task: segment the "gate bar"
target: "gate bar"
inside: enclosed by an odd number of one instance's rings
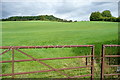
[[[105,54],[105,47],[106,46],[102,45],[102,49],[101,62],[101,80],[104,80],[104,66],[105,58],[104,60]]]
[[[0,53],[0,55],[4,55],[3,54],[8,52],[9,51],[11,50],[9,49],[7,50],[3,51],[5,52]]]
[[[72,47],[93,47],[93,45],[65,45],[63,46],[0,46],[0,49],[7,49],[12,47],[20,49],[29,48],[59,48]]]
[[[14,73],[14,75],[16,75],[26,74],[37,73],[46,72],[55,71],[51,69],[52,70],[44,70],[38,71],[26,72]],[[69,68],[60,68],[57,70],[64,70],[75,69],[82,68],[93,67],[91,65],[87,65],[87,66],[73,67]],[[13,74],[0,74],[0,76],[11,76]]]
[[[13,73],[12,78],[14,78],[14,49],[12,49],[12,75]]]
[[[94,76],[94,57],[95,59],[94,54],[94,47],[95,49],[94,45],[92,48],[91,55],[92,55],[91,60],[91,66],[92,64],[91,71],[91,80],[95,79],[94,78],[93,74]]]
[[[116,75],[120,75],[120,74],[103,74],[106,76]]]
[[[120,55],[105,55],[105,57],[120,57]]]
[[[64,57],[52,58],[41,58],[36,60],[50,60],[63,59],[68,59],[75,58],[79,58],[92,57],[92,55],[87,55],[89,56],[78,56],[68,57]],[[25,59],[23,60],[14,60],[14,62],[18,62],[31,61],[35,61],[32,59]],[[6,63],[11,62],[13,61],[0,61],[0,63]]]

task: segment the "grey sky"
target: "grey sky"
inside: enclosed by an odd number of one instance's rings
[[[6,0],[2,2],[2,18],[4,18],[12,16],[29,16],[46,15],[53,15],[60,18],[65,19],[71,20],[69,19],[76,20],[89,20],[89,15],[90,17],[91,12],[98,11],[102,12],[102,11],[106,10],[110,10],[111,11],[113,16],[118,17],[118,2],[113,2],[112,0],[108,2],[100,1],[102,2],[87,1],[89,2],[83,1],[75,1],[77,0],[72,1],[62,0],[63,1],[53,0],[54,2],[51,1],[51,3],[49,0],[45,0],[45,2],[39,1],[28,1],[22,2],[24,1],[18,2],[17,1],[17,0],[10,1],[12,2]]]

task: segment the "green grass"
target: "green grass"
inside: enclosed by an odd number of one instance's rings
[[[118,43],[117,38],[118,40],[118,23],[112,22],[88,22],[90,21],[82,22],[77,22],[67,23],[59,22],[41,21],[4,21],[6,22],[1,22],[2,24],[2,46],[33,46],[52,45],[81,45],[94,44],[96,47],[95,52],[96,56],[99,56],[101,52],[101,45],[104,44],[116,44]],[[60,49],[34,49],[22,50],[29,54],[37,58],[44,58],[61,57],[76,56],[88,54],[90,53],[90,49],[76,48],[64,48]],[[85,62],[85,60],[80,58],[81,59],[65,59],[67,60],[42,61],[53,66],[54,67],[58,68],[78,66],[84,66]],[[43,65],[36,63],[38,62],[33,61],[33,63],[31,62],[23,62],[15,63],[15,71],[18,72],[32,71],[48,69],[48,68],[43,66]],[[34,77],[39,78],[37,77],[46,78],[55,77],[59,78],[60,77],[65,77],[56,72],[50,72],[48,73],[39,73],[23,75],[15,76],[18,77],[27,77],[29,78]],[[83,68],[82,69],[72,70],[66,70],[62,72],[64,72],[72,76],[77,75],[86,74],[91,72]],[[11,63],[5,63],[7,64],[3,64],[3,73],[11,73]],[[16,60],[21,59],[31,59],[27,57],[16,51],[15,52],[15,58]],[[4,60],[10,60],[11,58],[11,53],[9,52],[5,54],[4,54],[2,58]],[[95,73],[96,77],[98,77],[100,76]],[[98,66],[99,69],[99,64],[95,66]],[[99,70],[95,71],[97,72]]]
[[[76,45],[92,43],[108,41],[114,40],[118,38],[118,23],[110,22],[83,22],[71,23],[53,22],[31,21],[15,21],[17,22],[11,21],[13,22],[2,22],[3,38],[2,36],[3,42],[3,46],[24,46],[44,45]]]

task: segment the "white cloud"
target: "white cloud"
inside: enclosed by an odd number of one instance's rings
[[[3,2],[87,2],[91,0],[89,0],[0,0]]]
[[[89,0],[92,2],[119,2],[119,0]]]
[[[2,2],[2,14],[3,12],[2,17],[5,18],[11,16],[28,16],[35,15],[33,16],[38,15],[53,15],[57,17],[65,19],[80,20],[89,20],[89,15],[90,17],[91,12],[97,11],[110,10],[112,12],[113,16],[118,16],[118,8],[117,4],[119,3],[115,2],[81,2],[84,0],[80,0],[78,1],[80,2],[76,2],[79,0],[74,0],[72,3],[72,1],[64,0],[57,1],[59,0],[52,0],[50,3],[49,0],[44,0],[45,1],[49,1],[47,2]],[[57,2],[52,2],[52,1],[56,1]],[[12,1],[16,1],[18,0],[14,0]],[[40,0],[42,1],[44,1],[42,0]]]
[[[120,0],[0,0],[3,2],[118,2]]]

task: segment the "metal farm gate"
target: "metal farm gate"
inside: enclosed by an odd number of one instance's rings
[[[66,76],[66,78],[76,78],[80,77],[78,78],[82,77],[91,76],[91,80],[93,80],[94,76],[94,46],[92,45],[67,45],[63,46],[1,46],[0,49],[8,49],[6,50],[0,54],[1,55],[5,56],[2,54],[4,54],[11,50],[12,52],[12,60],[6,61],[0,61],[0,63],[12,63],[12,73],[4,74],[0,74],[0,76],[12,76],[13,79],[15,75],[29,74],[33,73],[37,73],[46,72],[55,71],[61,74],[62,75]],[[70,57],[66,57],[50,58],[40,58],[38,59],[22,51],[21,49],[29,49],[34,48],[32,49],[37,48],[71,48],[74,47],[90,47],[91,49],[91,55],[75,56]],[[63,68],[57,69],[53,67],[52,66],[47,64],[41,61],[45,60],[49,60],[64,59],[69,59],[71,58],[86,58],[86,62],[87,60],[87,58],[91,58],[90,63],[92,65],[81,66],[77,67]],[[14,70],[14,63],[17,62],[24,62],[27,61],[35,61],[43,65],[48,67],[49,68],[51,69],[49,70],[36,71],[28,72],[23,72],[15,73]],[[86,68],[89,67],[91,68],[91,74],[82,75],[70,76],[69,76],[60,70],[66,70],[75,69],[82,68]],[[25,55],[30,58],[32,59],[17,60],[14,60],[14,54],[15,54],[14,50],[15,50]]]
[[[0,61],[0,63],[12,63],[12,73],[4,74],[0,74],[0,76],[12,76],[13,79],[15,75],[29,74],[33,73],[37,73],[46,72],[55,71],[61,74],[62,75],[66,76],[66,78],[78,78],[82,77],[91,76],[91,80],[95,79],[94,78],[94,61],[95,57],[94,52],[94,45],[67,45],[63,46],[1,46],[0,49],[8,49],[6,50],[0,54],[1,55],[5,54],[6,53],[11,50],[12,52],[12,60],[6,61]],[[78,56],[66,57],[49,58],[40,58],[38,59],[22,51],[21,49],[30,49],[34,48],[32,49],[39,48],[71,48],[74,47],[90,47],[91,49],[91,54],[89,55]],[[61,68],[57,69],[53,67],[52,66],[47,64],[41,61],[46,60],[50,60],[65,59],[69,59],[71,58],[86,58],[86,66],[73,67],[65,68]],[[51,69],[49,70],[34,71],[28,72],[24,72],[14,73],[14,63],[17,62],[24,62],[26,61],[35,61],[43,65],[48,67],[49,68]],[[119,57],[120,59],[120,51],[118,51],[117,55],[110,55],[106,54],[106,48],[109,47],[119,47],[120,49],[120,45],[103,45],[102,48],[101,63],[101,80],[102,80],[106,79],[103,77],[107,76],[111,76],[116,75],[120,76],[120,73],[107,74],[105,73],[105,69],[108,68],[108,66],[110,67],[120,67],[120,65],[109,65],[106,67],[105,65],[106,63],[105,59],[108,58],[113,58],[111,57],[116,58],[117,56],[117,58]],[[91,74],[82,75],[70,76],[69,76],[63,72],[61,71],[64,70],[76,69],[81,68],[86,68],[89,67],[91,68]],[[14,50],[15,50],[25,55],[30,58],[32,59],[17,60],[14,60]],[[88,65],[87,62],[87,58],[91,58],[90,63],[92,65]]]
[[[104,79],[105,76],[109,76],[118,75],[119,78],[120,74],[120,73],[114,73],[110,74],[106,73],[108,74],[105,73],[105,69],[112,67],[120,67],[120,64],[118,66],[118,64],[116,65],[111,65],[107,64],[107,68],[105,65],[106,63],[105,58],[109,58],[110,61],[110,58],[120,58],[120,49],[119,51],[120,47],[120,45],[104,45],[102,46],[102,50],[101,63],[101,80],[105,80]],[[117,47],[117,49],[119,46],[119,50],[118,48],[117,50],[118,50],[117,53],[115,55],[107,54],[105,53],[107,53],[106,50],[107,47]],[[120,60],[119,62],[120,59],[117,60],[119,63],[120,63]],[[120,72],[120,71],[119,70],[119,72]]]

